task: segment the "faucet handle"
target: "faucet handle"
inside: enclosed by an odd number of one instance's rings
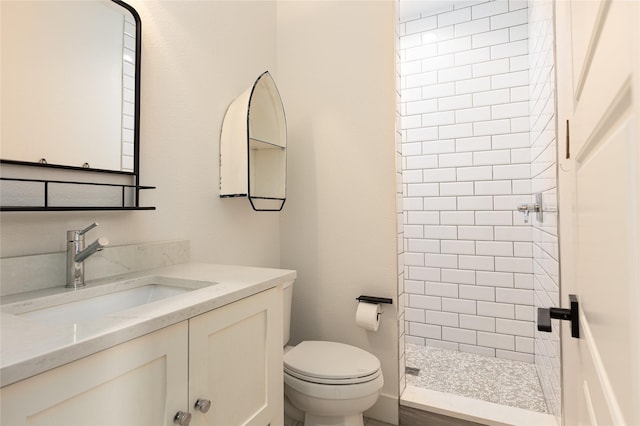
[[[99,225],[97,222],[95,222],[93,223],[84,229],[76,232],[78,232],[78,235],[83,235],[86,233]]]
[[[80,230],[68,230],[67,233],[67,241],[70,242],[78,241],[82,239],[83,240],[84,238],[84,234],[94,228],[98,226],[98,224],[99,223],[95,222],[90,225],[84,229]]]

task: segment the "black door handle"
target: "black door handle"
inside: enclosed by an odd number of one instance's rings
[[[551,323],[551,319],[567,320],[571,321],[571,335],[575,338],[579,338],[579,304],[576,295],[571,294],[569,295],[570,303],[570,309],[566,309],[553,307],[549,308],[538,308],[537,330],[545,332],[552,332]]]

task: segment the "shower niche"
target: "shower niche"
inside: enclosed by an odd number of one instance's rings
[[[220,143],[220,197],[247,197],[253,209],[257,211],[281,211],[286,199],[286,152],[287,146],[285,113],[280,95],[271,74],[267,71],[260,75],[254,83],[230,104],[223,120]]]

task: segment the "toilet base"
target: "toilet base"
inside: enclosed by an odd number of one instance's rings
[[[363,417],[363,412],[373,406],[377,400],[383,386],[383,378],[381,374],[371,381],[363,383],[346,385],[326,385],[302,381],[285,373],[285,395],[289,404],[290,408],[297,408],[297,414],[304,414],[304,426],[364,426]]]
[[[362,413],[355,415],[334,417],[330,416],[319,416],[305,413],[305,417],[304,426],[364,426],[363,417]]]
[[[285,393],[284,398],[284,408],[285,426],[302,426],[304,421],[305,413],[293,405]]]
[[[303,426],[303,422],[300,422],[291,418],[286,415],[284,417],[284,426]]]

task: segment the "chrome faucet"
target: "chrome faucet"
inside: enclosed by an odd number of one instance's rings
[[[85,240],[84,235],[90,230],[98,226],[98,223],[94,223],[84,229],[80,230],[71,230],[67,231],[67,254],[66,285],[67,288],[79,288],[85,286],[84,275],[84,261],[89,257],[102,249],[109,244],[108,239],[103,237],[98,238],[91,244],[85,248]]]

